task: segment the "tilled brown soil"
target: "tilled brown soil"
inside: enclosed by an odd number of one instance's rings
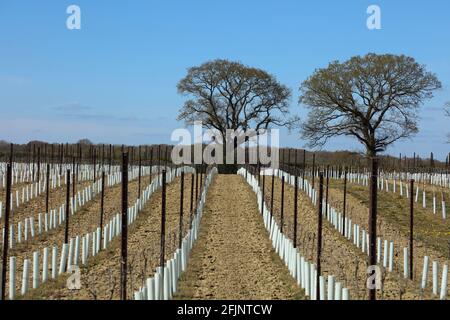
[[[448,263],[448,248],[447,246],[450,234],[445,231],[445,226],[448,225],[448,221],[437,221],[435,216],[426,212],[415,204],[415,225],[416,233],[414,239],[414,275],[416,292],[419,292],[418,285],[422,276],[423,261],[424,255],[429,256],[431,261],[435,260],[439,260],[439,280],[441,276],[443,263]],[[394,269],[398,274],[402,274],[403,270],[403,247],[409,247],[409,205],[402,197],[400,200],[398,195],[384,192],[380,192],[378,202],[377,235],[388,240],[394,241]],[[361,192],[360,186],[348,185],[347,203],[349,210],[348,216],[354,222],[359,224],[367,230],[368,222],[368,191],[366,196],[364,196],[365,192]],[[330,201],[339,208],[342,208],[343,192],[341,188],[334,186],[330,189]],[[430,296],[431,277],[429,275],[428,280],[428,287],[425,293]]]
[[[31,182],[16,182],[18,183],[14,183],[11,187],[11,190],[15,197],[15,194],[16,190],[20,192],[21,193],[23,187],[25,187],[32,184]],[[4,182],[0,181],[0,197],[1,201],[5,202],[6,186],[4,188],[2,184]],[[6,175],[5,176],[6,178]],[[20,195],[21,197],[21,194]]]
[[[440,200],[438,200],[438,206],[437,215],[433,214],[431,206],[431,200],[429,200],[427,209],[422,207],[422,197],[419,193],[419,201],[414,203],[414,228],[415,238],[419,247],[424,245],[429,250],[434,250],[435,258],[449,259],[450,223],[450,219],[443,220],[441,214]],[[378,216],[381,224],[389,224],[378,231],[383,233],[390,228],[395,228],[395,232],[409,238],[410,210],[410,199],[401,196],[397,193],[382,191],[378,191]],[[356,214],[363,212],[368,212],[368,188],[366,187],[350,183],[347,187],[347,193],[349,197],[348,207],[352,216],[355,211],[355,219],[362,220],[358,223],[362,225],[367,225],[367,216]],[[342,209],[343,189],[343,183],[332,180],[331,185],[331,199]],[[407,246],[406,242],[403,246]]]
[[[303,295],[281,260],[273,250],[261,217],[258,212],[256,196],[242,177],[237,175],[218,175],[209,190],[198,239],[191,254],[187,271],[182,277],[176,298],[183,299],[302,299]]]
[[[26,203],[22,204],[19,208],[15,208],[15,202],[16,200],[14,191],[13,195],[14,209],[11,213],[10,218],[10,224],[14,224],[16,229],[18,221],[22,221],[26,218],[34,217],[34,221],[37,222],[39,212],[40,213],[44,213],[46,208],[46,194],[45,192]],[[66,185],[63,185],[54,189],[50,190],[49,195],[49,210],[57,209],[63,204],[65,203],[66,195]],[[77,192],[82,190],[86,187],[93,183],[91,181],[85,181],[81,182],[78,182],[75,189]],[[72,186],[70,193],[72,196]],[[21,188],[19,196],[21,198]],[[2,217],[2,221],[5,219]]]
[[[107,300],[120,298],[120,237],[116,237],[106,251],[101,251],[95,259],[89,261],[87,266],[81,267],[81,280],[82,288],[78,290],[69,290],[66,285],[67,275],[61,276],[55,281],[50,281],[36,290],[32,291],[24,298],[31,299],[38,299],[79,300],[92,299]],[[154,193],[134,223],[129,229],[128,248],[128,270],[127,293],[128,299],[132,298],[133,292],[139,288],[147,278],[151,276],[159,264],[160,246],[161,204],[161,190]],[[177,246],[178,240],[180,193],[180,177],[167,186],[166,201],[166,239],[165,254],[166,260],[171,257]],[[183,229],[185,234],[189,224],[190,190],[192,175],[188,174],[185,178],[184,192]],[[119,208],[120,196],[118,192],[115,196],[117,204],[114,214]],[[130,202],[136,197],[130,197]]]
[[[19,293],[21,282],[20,276],[22,272],[23,262],[24,258],[32,259],[32,255],[34,251],[39,251],[41,259],[44,247],[48,247],[50,251],[52,246],[57,245],[59,250],[58,255],[60,255],[60,251],[64,242],[65,228],[63,224],[55,229],[20,244],[16,244],[15,248],[9,251],[9,256],[15,256],[17,259],[17,283],[16,288]],[[100,224],[100,195],[88,203],[81,209],[74,214],[70,216],[69,223],[69,237],[74,237],[78,235],[83,235],[89,232],[94,232]],[[121,186],[117,185],[110,188],[105,189],[104,208],[104,224],[114,215],[120,212],[121,204]],[[129,190],[129,205],[134,204],[138,196],[138,181],[135,180],[129,183],[128,192]],[[142,190],[147,185],[142,182]],[[149,182],[147,176],[145,183]]]
[[[336,276],[336,281],[341,281],[345,287],[349,288],[351,299],[367,299],[366,282],[367,278],[366,271],[368,264],[368,256],[346,239],[324,219],[322,233],[323,238],[321,260],[322,274]],[[297,243],[302,253],[312,262],[316,263],[318,208],[314,207],[307,196],[299,190],[298,205],[298,222]],[[407,280],[402,279],[400,272],[384,273],[383,280],[384,285],[383,290],[378,292],[378,299],[417,299],[421,297],[419,291],[414,284]],[[294,187],[285,183],[284,206],[284,231],[293,240],[294,216]],[[273,211],[276,219],[280,223],[281,211],[281,179],[275,177]],[[266,176],[265,181],[265,197],[268,208],[270,209],[272,176]]]

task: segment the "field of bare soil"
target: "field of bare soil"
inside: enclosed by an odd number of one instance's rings
[[[427,209],[422,207],[419,203],[414,203],[414,264],[416,267],[414,271],[414,275],[416,279],[420,279],[423,265],[424,256],[429,256],[431,260],[437,260],[440,264],[447,263],[450,258],[450,219],[444,220],[438,215],[435,215]],[[396,243],[395,254],[396,266],[402,266],[403,260],[402,248],[409,246],[410,211],[409,200],[396,194],[389,192],[378,192],[378,220],[377,233],[387,238],[392,240]],[[368,220],[368,189],[357,185],[348,185],[347,190],[347,200],[350,217],[356,222],[367,228]],[[343,197],[343,185],[333,181],[330,187],[330,197],[335,204],[342,209]]]
[[[80,290],[69,290],[66,285],[67,275],[61,276],[55,281],[50,281],[36,290],[32,291],[24,298],[37,299],[82,300],[88,299],[101,300],[120,299],[120,237],[117,237],[106,251],[102,252],[85,266],[81,267],[81,282],[82,286]],[[139,289],[147,278],[151,276],[159,264],[160,244],[161,208],[161,189],[153,194],[133,225],[129,227],[128,250],[128,278],[127,287],[128,299],[132,298],[133,291]],[[179,210],[180,192],[180,177],[167,185],[166,198],[166,258],[170,257],[178,245]],[[185,178],[184,191],[183,230],[187,230],[189,223],[190,186],[193,175],[188,174]],[[108,212],[112,214],[120,211],[120,187],[112,195]],[[129,184],[129,204],[137,199],[137,181]],[[97,217],[96,209],[94,205],[90,213]]]
[[[177,299],[285,299],[303,299],[304,295],[288,272],[282,261],[273,250],[261,217],[258,212],[256,197],[243,178],[237,175],[218,175],[209,189],[199,238],[193,249],[188,268],[180,283]]]
[[[322,269],[324,275],[330,274],[334,275],[350,289],[351,299],[367,299],[366,281],[367,277],[366,272],[368,261],[368,256],[346,239],[325,220],[323,226]],[[299,191],[298,206],[299,206],[297,242],[301,251],[312,261],[316,260],[318,209],[312,205],[309,199],[304,193]],[[383,290],[378,292],[378,299],[419,299],[423,296],[416,283],[403,279],[401,271],[391,273],[385,272],[383,278]],[[284,227],[291,240],[293,236],[294,189],[292,186],[285,184],[284,207]],[[281,179],[275,177],[274,186],[274,197],[273,212],[278,222],[280,222],[281,202]],[[271,197],[271,176],[265,176],[265,198],[270,209]],[[367,219],[366,211],[360,215],[361,220]],[[401,257],[397,257],[399,261]]]

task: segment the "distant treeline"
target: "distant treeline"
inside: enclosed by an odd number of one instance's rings
[[[102,144],[94,144],[86,138],[74,143],[67,143],[61,144],[38,141],[31,141],[26,144],[14,144],[13,151],[14,161],[24,162],[79,163],[89,163],[116,164],[120,163],[123,152],[129,152],[130,163],[139,163],[139,158],[144,166],[150,163],[171,162],[171,153],[174,146],[165,144],[157,145],[145,145],[137,146]],[[308,167],[314,163],[319,166],[334,166],[358,168],[363,168],[367,166],[367,160],[362,153],[347,151],[307,151],[303,149],[281,148],[279,154],[279,163],[303,167]],[[397,157],[386,155],[380,156],[380,167],[389,170],[416,170],[450,169],[449,155],[444,162],[435,160],[432,152],[428,157],[422,158],[415,153],[411,158],[401,154]],[[10,153],[10,144],[5,141],[0,141],[0,161],[9,161]],[[194,145],[192,145],[191,155],[193,162]]]

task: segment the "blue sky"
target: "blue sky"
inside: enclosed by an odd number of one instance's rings
[[[449,150],[445,133],[450,132],[449,119],[444,118],[442,108],[445,101],[450,101],[450,4],[449,0],[411,1],[376,1],[354,0],[350,1],[246,0],[230,0],[225,2],[200,0],[182,1],[109,1],[103,0],[41,1],[0,0],[0,139],[21,143],[34,139],[56,142],[75,141],[86,137],[95,142],[136,144],[149,143],[169,143],[171,131],[184,125],[176,121],[177,113],[184,100],[177,94],[176,84],[185,74],[188,67],[216,58],[227,58],[267,70],[293,90],[291,106],[293,112],[303,117],[304,111],[297,103],[299,86],[316,68],[324,67],[332,60],[344,60],[352,56],[370,52],[404,54],[412,56],[440,78],[444,86],[431,101],[427,101],[421,114],[420,133],[412,139],[397,143],[389,152],[394,154],[420,152],[423,156],[432,151],[442,159]],[[372,4],[380,5],[382,12],[382,30],[369,31],[366,27],[367,7]],[[73,3],[81,8],[81,30],[67,30],[66,25],[66,8]],[[360,146],[352,140],[339,138],[328,144],[325,149],[360,150]],[[300,147],[305,145],[296,134],[282,130],[281,145]]]

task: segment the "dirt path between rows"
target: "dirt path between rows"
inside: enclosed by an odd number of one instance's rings
[[[199,237],[193,249],[187,270],[180,283],[177,299],[223,299],[227,300],[236,299],[302,299],[303,295],[281,260],[273,250],[261,217],[258,212],[256,196],[242,177],[237,175],[218,175],[209,189],[201,227]]]

